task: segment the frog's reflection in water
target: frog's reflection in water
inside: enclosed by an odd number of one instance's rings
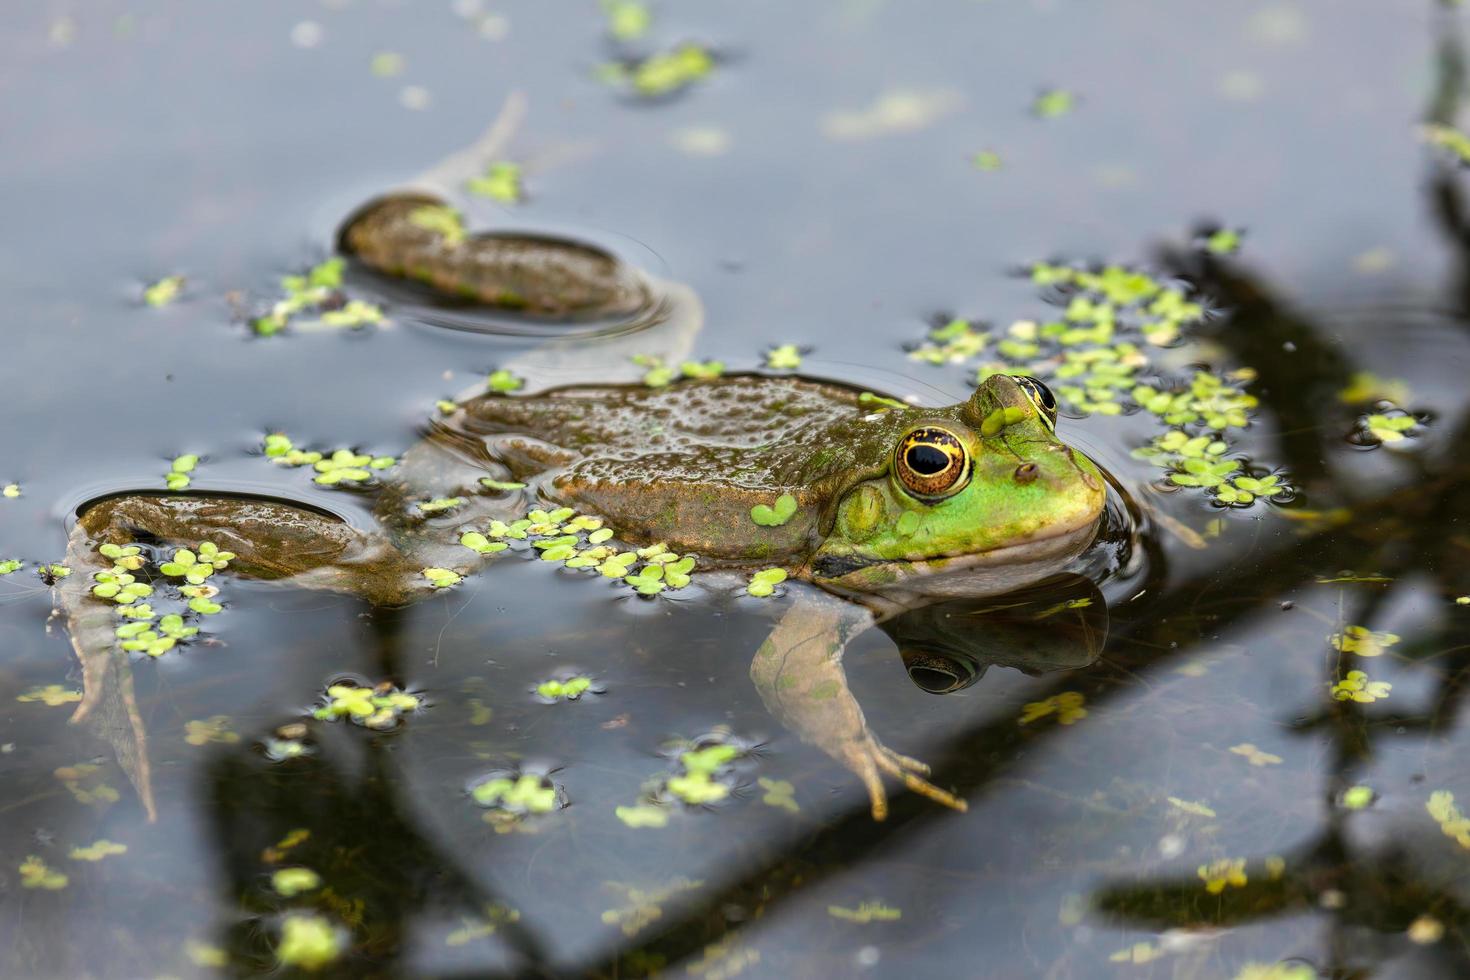
[[[1013,668],[1032,675],[1089,666],[1101,653],[1108,632],[1108,613],[1103,595],[1090,580],[1079,575],[1066,575],[1002,596],[950,600],[906,611],[877,624],[896,644],[910,679],[922,690],[935,694],[949,694],[972,686],[993,665]]]

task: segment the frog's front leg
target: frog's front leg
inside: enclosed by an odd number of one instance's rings
[[[328,515],[279,502],[249,498],[139,494],[112,498],[93,505],[79,519],[69,536],[67,562],[74,574],[58,583],[57,599],[83,673],[83,697],[71,719],[73,723],[87,722],[113,749],[152,820],[155,814],[145,728],[134,695],[127,653],[119,648],[114,630],[119,625],[114,604],[93,596],[94,574],[112,569],[112,562],[98,550],[105,544],[124,546],[142,539],[189,549],[209,540],[221,550],[235,553],[228,574],[260,579],[288,580],[299,586],[354,593],[380,605],[402,605],[429,587],[417,567],[377,534],[360,530]]]
[[[855,773],[868,789],[874,820],[885,820],[889,808],[880,773],[892,774],[913,791],[952,808],[965,812],[967,803],[920,777],[929,774],[927,765],[887,749],[869,729],[861,708],[849,689],[841,660],[847,640],[871,624],[871,615],[860,606],[825,596],[801,595],[760,646],[751,665],[751,676],[768,710],[804,740],[815,745]]]

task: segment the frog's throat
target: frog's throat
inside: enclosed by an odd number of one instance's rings
[[[836,590],[864,593],[894,588],[936,596],[969,596],[1008,591],[1042,580],[1088,548],[1098,532],[1103,517],[1099,513],[1083,523],[985,551],[912,561],[897,559],[870,558],[849,554],[818,554],[811,563],[809,575],[814,584]]]

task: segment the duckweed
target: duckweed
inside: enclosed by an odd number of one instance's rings
[[[311,716],[321,721],[334,721],[344,717],[355,724],[377,730],[389,730],[399,725],[406,713],[417,710],[423,705],[420,697],[408,693],[385,680],[372,688],[345,682],[330,686]]]
[[[479,479],[479,483],[487,489],[500,492],[505,492],[524,489],[528,485],[522,482],[510,481],[503,481],[488,477],[483,477]]]
[[[1470,137],[1454,127],[1446,124],[1429,123],[1421,127],[1420,134],[1424,142],[1436,148],[1447,151],[1462,165],[1470,164]]]
[[[1239,229],[1220,228],[1204,238],[1203,247],[1208,251],[1217,255],[1228,255],[1233,254],[1239,250],[1242,240],[1242,233]]]
[[[309,914],[292,914],[283,919],[281,937],[275,953],[281,966],[292,966],[311,972],[324,968],[337,959],[343,951],[344,943],[341,932],[322,916]]]
[[[752,521],[758,525],[768,527],[775,527],[784,525],[795,515],[799,507],[797,499],[791,493],[783,493],[777,497],[773,504],[758,504],[751,508],[750,513]]]
[[[1018,724],[1024,725],[1054,715],[1059,724],[1068,726],[1087,716],[1088,712],[1084,706],[1086,697],[1079,692],[1066,691],[1037,702],[1025,704]]]
[[[494,935],[501,925],[518,922],[520,918],[519,910],[496,904],[484,905],[484,918],[461,917],[461,927],[449,933],[445,939],[445,945],[453,947],[464,945],[474,940]]]
[[[20,485],[16,483],[9,483],[0,488],[0,496],[11,499],[18,498],[23,494]]]
[[[492,777],[473,786],[470,792],[475,802],[483,807],[500,809],[513,814],[543,814],[551,812],[558,808],[558,793],[556,787],[545,776],[525,773],[514,777],[506,776]]]
[[[83,692],[63,687],[57,683],[42,687],[35,687],[23,694],[16,697],[17,702],[28,703],[40,702],[48,706],[59,706],[70,703],[81,702]]]
[[[505,394],[518,390],[524,386],[524,381],[506,369],[497,369],[490,374],[487,379],[487,386],[490,391]]]
[[[303,867],[292,867],[276,870],[271,877],[272,888],[279,894],[288,898],[319,888],[322,882],[321,877],[313,870]]]
[[[229,717],[225,715],[216,715],[206,719],[188,721],[185,725],[185,742],[196,747],[214,743],[225,744],[234,744],[240,741],[239,734],[231,730]]]
[[[911,407],[904,402],[882,396],[872,392],[864,391],[859,394],[858,399],[859,408],[866,411],[873,411],[882,412],[892,408],[905,409]]]
[[[128,846],[105,839],[100,839],[92,844],[84,847],[73,847],[69,853],[70,859],[92,862],[98,862],[110,856],[115,856],[127,853]]]
[[[417,502],[415,506],[420,514],[427,515],[448,511],[465,503],[466,499],[461,497],[439,498]]]
[[[1340,803],[1345,809],[1354,810],[1360,810],[1365,809],[1373,803],[1377,795],[1371,787],[1364,785],[1355,785],[1344,791],[1340,797]]]
[[[954,318],[930,331],[925,342],[908,351],[908,358],[938,365],[947,364],[959,364],[982,353],[991,338],[991,334],[974,326],[968,319]]]
[[[1371,680],[1366,673],[1360,670],[1350,670],[1341,679],[1331,685],[1331,694],[1334,699],[1340,701],[1352,701],[1360,703],[1369,703],[1388,698],[1392,687],[1391,683]]]
[[[665,887],[646,890],[610,882],[607,887],[622,889],[626,894],[627,903],[622,908],[605,910],[601,913],[600,920],[607,925],[617,925],[625,936],[632,937],[663,916],[662,903],[675,896],[701,887],[704,882],[680,877],[674,879]]]
[[[489,164],[484,174],[470,179],[465,186],[470,193],[506,204],[519,203],[523,199],[522,172],[520,164],[504,161],[498,161]]]
[[[848,908],[829,904],[827,911],[830,917],[859,924],[868,924],[874,922],[896,921],[902,918],[902,909],[887,906],[881,902],[870,901],[861,903],[857,908]]]
[[[1453,793],[1441,790],[1432,793],[1426,804],[1426,809],[1439,826],[1445,835],[1452,838],[1463,848],[1470,850],[1470,821],[1456,805]]]
[[[184,454],[172,459],[169,472],[165,476],[166,488],[175,491],[182,490],[190,485],[191,479],[189,475],[196,467],[199,461],[199,456],[192,454]]]
[[[674,94],[705,78],[713,71],[715,60],[709,50],[698,44],[686,43],[666,51],[658,52],[646,58],[603,65],[599,72],[604,81],[627,88],[637,95],[646,98],[656,98]]]
[[[1205,890],[1210,894],[1217,895],[1225,891],[1226,887],[1243,888],[1248,882],[1244,858],[1234,858],[1232,859],[1221,859],[1198,867],[1197,875],[1204,883]]]
[[[1318,980],[1319,974],[1315,967],[1302,963],[1277,962],[1272,964],[1250,963],[1245,964],[1232,980]]]
[[[1282,758],[1277,755],[1263,751],[1252,743],[1243,743],[1230,747],[1229,752],[1245,757],[1250,765],[1260,767],[1282,763]]]
[[[29,855],[18,867],[22,887],[31,889],[58,890],[65,888],[70,880],[67,875],[49,868],[39,856]]]
[[[1379,444],[1391,444],[1400,443],[1417,436],[1422,427],[1416,416],[1394,409],[1392,413],[1371,413],[1360,417],[1355,424],[1355,434],[1360,441]]]
[[[1397,405],[1409,403],[1411,396],[1410,390],[1405,382],[1399,379],[1384,379],[1371,372],[1361,371],[1352,374],[1346,387],[1338,391],[1337,396],[1339,401],[1346,405],[1354,405],[1378,402],[1386,402]]]
[[[758,784],[764,792],[762,802],[767,805],[787,810],[792,813],[799,812],[800,808],[794,796],[794,785],[788,781],[782,780],[774,780],[764,777],[759,777]]]
[[[615,814],[623,823],[632,828],[662,828],[668,825],[669,815],[667,808],[649,803],[630,806],[619,806],[615,808]]]
[[[78,763],[70,766],[59,767],[53,771],[53,776],[60,781],[77,802],[87,805],[107,806],[121,799],[120,792],[105,782],[100,766],[94,763]]]
[[[379,307],[359,300],[347,300],[341,291],[344,260],[339,257],[332,257],[313,267],[304,274],[284,276],[280,281],[283,298],[275,302],[268,313],[251,320],[251,328],[257,336],[267,337],[282,333],[300,313],[316,312],[320,324],[331,327],[354,328],[382,323],[385,319]]]
[[[321,458],[311,463],[318,475],[313,478],[313,482],[323,485],[336,485],[344,482],[353,483],[361,483],[373,477],[371,470],[380,470],[389,468],[397,463],[393,457],[375,457],[365,454],[359,454],[347,449],[340,449],[333,452],[330,457]]]
[[[575,676],[563,680],[553,679],[540,683],[535,690],[540,697],[549,701],[570,700],[577,700],[593,686],[591,678],[584,676]]]
[[[172,275],[163,278],[149,285],[144,289],[143,298],[146,304],[156,308],[168,305],[178,298],[185,284],[185,278],[180,275]]]
[[[972,156],[971,161],[974,168],[983,172],[993,172],[1002,169],[1003,161],[1000,155],[994,151],[987,150],[977,152]]]
[[[1032,104],[1031,111],[1036,117],[1045,119],[1056,118],[1069,114],[1076,106],[1076,96],[1067,90],[1055,89],[1045,91],[1038,96]]]
[[[746,588],[746,593],[751,596],[758,597],[767,597],[773,594],[777,585],[786,580],[787,572],[781,568],[768,568],[753,573]]]
[[[0,560],[0,576],[8,575],[22,568],[24,563],[20,560],[16,559]]]
[[[652,19],[652,14],[648,6],[640,0],[602,0],[601,5],[607,24],[608,33],[618,41],[632,41],[642,37],[649,29]]]
[[[527,541],[543,561],[561,563],[568,569],[591,569],[608,578],[621,579],[641,595],[654,596],[668,589],[680,589],[690,584],[695,558],[689,555],[679,556],[660,542],[635,551],[620,551],[605,543],[614,537],[612,530],[604,527],[602,519],[591,515],[578,515],[570,508],[563,507],[549,512],[538,508],[528,512],[525,518],[509,523],[494,519],[484,532],[472,530],[464,532],[459,540],[462,545],[481,554],[489,554],[506,550],[512,541]]]
[[[1340,632],[1331,634],[1327,639],[1333,648],[1346,653],[1352,653],[1362,657],[1378,657],[1401,640],[1399,635],[1382,631],[1372,631],[1360,625],[1349,625]]]
[[[799,370],[802,364],[803,350],[797,346],[792,344],[785,344],[775,346],[767,350],[765,356],[766,367],[772,370]]]
[[[468,237],[460,215],[454,208],[442,205],[427,205],[416,209],[409,214],[409,222],[417,227],[439,235],[444,245],[452,248],[463,244]]]

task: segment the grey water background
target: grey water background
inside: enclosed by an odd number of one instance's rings
[[[810,371],[937,401],[964,397],[967,372],[911,363],[901,349],[945,310],[1003,323],[1046,310],[1015,267],[1044,257],[1146,262],[1209,220],[1247,229],[1239,272],[1336,356],[1410,384],[1439,420],[1420,455],[1451,460],[1467,366],[1462,252],[1446,221],[1448,177],[1417,137],[1464,22],[1430,3],[659,3],[649,45],[697,38],[722,56],[714,76],[679,97],[643,105],[602,85],[594,68],[613,55],[595,3],[355,3],[28,5],[10,12],[0,42],[0,289],[5,319],[0,482],[20,482],[24,496],[0,502],[0,557],[59,560],[69,512],[98,493],[159,486],[171,456],[199,452],[198,488],[246,488],[341,506],[343,498],[247,456],[265,431],[396,454],[411,444],[434,400],[463,389],[517,349],[516,342],[405,323],[362,334],[249,339],[226,295],[268,302],[279,278],[329,254],[337,222],[356,205],[467,144],[518,90],[530,108],[506,155],[527,163],[527,202],[467,209],[472,226],[572,230],[617,245],[651,272],[694,286],[707,308],[699,354],[750,367],[771,342],[811,345]],[[1068,682],[995,669],[965,694],[937,699],[908,684],[885,637],[870,633],[848,650],[849,677],[876,731],[971,799],[963,817],[902,796],[888,825],[871,825],[857,781],[767,719],[745,670],[777,609],[752,602],[638,602],[528,562],[504,562],[393,621],[350,600],[235,583],[216,647],[139,668],[164,814],[151,828],[129,797],[102,812],[76,803],[51,770],[107,754],[64,725],[67,710],[14,701],[33,685],[76,682],[73,657],[32,572],[0,580],[0,770],[0,975],[205,975],[186,943],[227,947],[235,975],[259,970],[271,914],[246,894],[269,870],[243,842],[276,839],[312,812],[398,913],[351,962],[354,975],[468,975],[529,969],[507,934],[447,947],[443,935],[488,899],[516,907],[542,973],[627,976],[632,952],[665,957],[671,974],[739,968],[747,976],[1224,976],[1285,957],[1382,976],[1453,976],[1465,970],[1464,854],[1423,812],[1432,788],[1470,795],[1451,707],[1433,699],[1453,671],[1395,673],[1390,712],[1368,726],[1313,727],[1324,626],[1297,613],[1351,600],[1312,579],[1343,568],[1351,547],[1294,552],[1295,579],[1265,574],[1296,528],[1257,507],[1200,554],[1168,542],[1160,587],[1195,585],[1137,624],[1115,609],[1112,644],[1092,673]],[[247,743],[301,712],[331,676],[371,674],[388,633],[434,706],[379,750],[336,730],[308,787],[269,774]],[[800,815],[761,804],[759,791],[661,830],[629,830],[611,814],[665,765],[657,746],[720,725],[764,744],[749,774],[794,782]],[[508,755],[552,767],[574,803],[538,834],[493,834],[462,791]],[[1270,853],[1310,867],[1300,901],[1261,897],[1249,916],[1201,906],[1196,864]],[[1439,588],[1405,577],[1374,619],[1438,655],[1461,644]],[[831,135],[831,114],[864,111],[892,91],[917,92],[948,108],[923,126],[856,139]],[[1430,481],[1344,446],[1322,449],[1316,494]],[[65,891],[21,890],[16,866],[32,852],[65,866],[65,848],[101,837],[128,843],[128,855],[69,870]],[[1015,726],[1021,705],[1071,685],[1109,693],[1084,721],[1037,738]],[[703,884],[663,901],[660,920],[630,939],[600,914],[628,903],[618,884],[654,892],[680,876]],[[1068,438],[1124,477],[1150,478],[1107,418],[1067,424]],[[565,664],[593,671],[609,690],[585,703],[541,706],[526,689]],[[1331,805],[1347,756],[1382,797],[1343,840]],[[1334,390],[1265,330],[1255,351],[1329,408]],[[1250,449],[1270,461],[1275,433],[1317,432],[1321,419],[1266,414]],[[184,721],[229,714],[238,745],[185,745]],[[161,311],[140,304],[143,285],[171,272],[189,277],[184,299]],[[870,900],[903,910],[901,920],[855,925],[827,912]],[[1027,110],[1050,87],[1078,93],[1073,113],[1042,121]],[[1407,940],[1407,924],[1430,910],[1450,927],[1437,944]],[[1219,819],[1190,826],[1161,799],[1208,800]],[[722,153],[689,153],[689,129],[721,131]],[[376,52],[400,52],[406,71],[389,79],[368,71]],[[1255,768],[1227,748],[1247,741],[1285,761]],[[1150,964],[1110,960],[1141,941],[1168,949]],[[1198,527],[1212,514],[1182,498],[1167,506]],[[1136,882],[1144,898],[1078,909]],[[470,726],[470,697],[494,708],[490,723]],[[1453,542],[1464,531],[1442,514],[1432,536]],[[292,43],[302,21],[320,25],[318,44]],[[996,173],[970,162],[984,148],[1003,157]],[[401,104],[406,85],[428,93],[424,109]],[[1423,551],[1423,575],[1454,576]]]

